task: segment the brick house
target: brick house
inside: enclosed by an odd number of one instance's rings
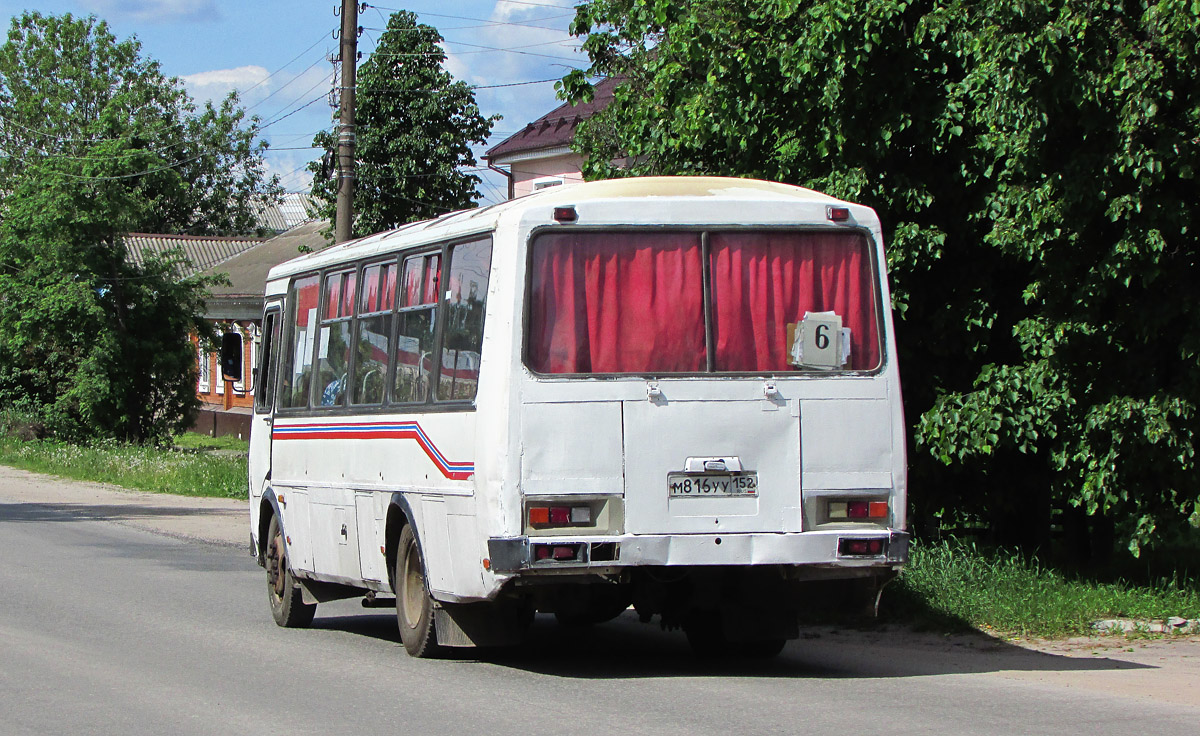
[[[315,251],[328,246],[332,240],[326,234],[330,227],[326,221],[315,221],[299,225],[200,272],[205,275],[226,274],[229,285],[213,287],[206,303],[205,318],[216,323],[218,333],[236,332],[243,337],[243,380],[236,382],[222,381],[217,355],[197,348],[199,369],[197,392],[203,406],[192,430],[213,436],[232,434],[247,439],[252,411],[257,349],[261,336],[261,324],[264,302],[263,295],[267,274],[272,267],[301,254],[303,248]]]

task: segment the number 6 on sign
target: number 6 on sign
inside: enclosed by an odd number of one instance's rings
[[[825,368],[831,369],[840,367],[843,363],[843,351],[842,346],[843,334],[841,317],[833,312],[807,312],[797,328],[789,353],[790,363],[799,366]]]

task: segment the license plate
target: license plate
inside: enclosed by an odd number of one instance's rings
[[[668,485],[669,497],[706,497],[757,496],[757,472],[749,471],[733,474],[706,474],[668,473]]]

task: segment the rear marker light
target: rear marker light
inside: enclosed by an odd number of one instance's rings
[[[577,214],[574,206],[562,206],[560,207],[555,207],[553,211],[553,218],[559,222],[573,222],[577,220]]]
[[[831,206],[826,208],[827,216],[828,219],[835,222],[844,222],[850,220],[850,209],[843,207],[835,207]]]
[[[577,543],[569,544],[539,544],[533,545],[533,555],[534,561],[547,563],[556,562],[569,562],[582,561],[585,545]]]

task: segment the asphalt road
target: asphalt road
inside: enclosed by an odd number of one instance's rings
[[[320,605],[313,630],[283,630],[272,624],[267,606],[264,574],[242,548],[158,534],[66,504],[18,501],[0,483],[0,735],[40,734],[432,734],[806,734],[1200,734],[1200,707],[1194,702],[1196,681],[1163,674],[1153,647],[1135,652],[1038,652],[987,639],[951,639],[900,632],[811,632],[773,661],[709,666],[692,659],[682,635],[638,623],[631,615],[587,631],[566,630],[539,616],[528,646],[517,652],[432,661],[408,659],[399,643],[392,612],[362,610],[356,601]],[[1193,690],[1176,699],[1159,696],[1171,687]]]

